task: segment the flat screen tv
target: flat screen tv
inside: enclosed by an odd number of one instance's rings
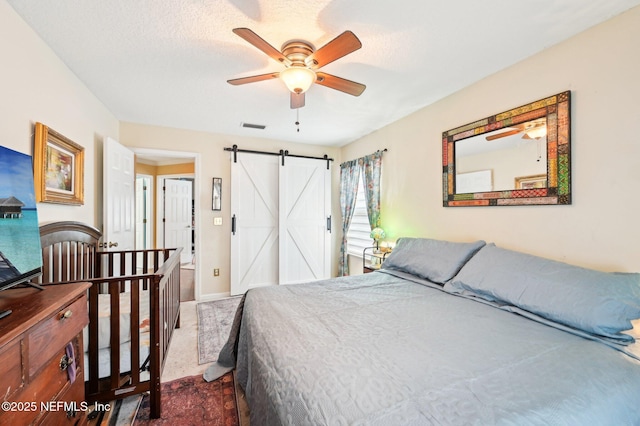
[[[42,259],[38,220],[35,197],[32,162],[31,156],[0,146],[0,290],[4,290],[27,282],[40,275],[42,270]]]

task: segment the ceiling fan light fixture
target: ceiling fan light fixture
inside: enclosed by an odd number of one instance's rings
[[[279,77],[285,84],[290,91],[294,93],[299,94],[306,92],[316,80],[316,73],[312,70],[303,66],[292,66],[280,72]]]
[[[546,126],[540,126],[526,132],[527,136],[528,136],[533,139],[539,139],[547,135],[547,130]]]

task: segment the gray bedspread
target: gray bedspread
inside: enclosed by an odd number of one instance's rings
[[[640,361],[608,346],[489,305],[446,293],[438,288],[380,272],[307,284],[252,289],[248,292],[240,306],[231,336],[212,371],[221,366],[236,367],[236,378],[245,390],[251,413],[251,425],[426,425],[640,425]]]

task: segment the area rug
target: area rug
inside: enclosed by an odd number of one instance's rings
[[[158,419],[150,419],[149,395],[145,395],[136,416],[134,425],[203,425],[236,426],[240,424],[236,401],[233,373],[229,373],[216,380],[208,383],[200,375],[182,378],[170,382],[162,383],[161,398],[162,416]]]
[[[228,338],[235,313],[241,299],[241,297],[230,298],[207,302],[197,304],[198,331],[198,348],[199,364],[211,363],[217,360],[220,351]]]

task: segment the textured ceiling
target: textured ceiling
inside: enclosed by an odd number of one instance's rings
[[[228,134],[251,136],[314,144],[340,146],[357,139],[489,75],[639,4],[640,0],[484,0],[437,1],[433,0],[300,0],[296,1],[274,0],[6,0],[120,121],[124,121]],[[306,93],[306,107],[299,109],[300,131],[296,133],[296,111],[290,109],[288,91],[279,79],[238,86],[228,85],[228,79],[283,70],[281,65],[231,32],[236,27],[249,27],[278,50],[288,40],[303,39],[319,48],[347,29],[353,31],[362,42],[363,48],[324,67],[322,71],[365,84],[368,89],[358,98],[316,84]],[[267,125],[265,130],[241,128],[241,122]]]

